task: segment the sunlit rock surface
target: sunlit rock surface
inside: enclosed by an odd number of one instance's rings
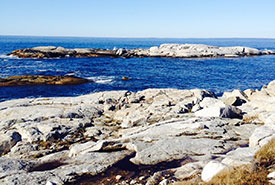
[[[0,178],[0,184],[44,184],[48,183],[63,184],[77,184],[81,182],[106,183],[109,178],[109,184],[122,183],[129,183],[144,184],[153,182],[157,183],[164,182],[164,177],[170,182],[196,177],[200,178],[203,170],[203,180],[208,181],[219,171],[225,168],[250,163],[255,152],[271,139],[275,137],[274,126],[275,104],[274,81],[259,91],[240,91],[226,92],[222,97],[218,98],[212,92],[205,90],[149,89],[137,92],[121,91],[111,91],[101,92],[75,97],[39,98],[10,100],[0,103]],[[228,100],[228,98],[243,100],[240,104]],[[225,114],[224,110],[233,111]]]

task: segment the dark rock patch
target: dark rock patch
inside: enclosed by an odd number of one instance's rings
[[[32,85],[74,85],[86,83],[91,82],[90,80],[82,78],[71,76],[54,76],[36,75],[22,75],[18,76],[13,76],[5,78],[0,78],[0,87],[3,86],[13,86]]]

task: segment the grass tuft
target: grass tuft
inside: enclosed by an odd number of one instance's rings
[[[267,166],[275,165],[275,138],[273,138],[265,145],[256,153],[255,158],[258,164],[260,164],[262,166],[269,167]]]
[[[257,170],[253,170],[253,169],[252,165],[245,165],[234,168],[229,169],[231,170],[225,170],[221,172],[213,178],[212,179],[209,183],[205,183],[202,185],[264,185],[264,184],[268,185],[269,183],[267,178],[268,172],[265,168],[258,168]]]
[[[214,177],[212,179],[210,182],[195,182],[189,181],[176,183],[176,185],[191,185],[195,184],[206,185],[271,185],[271,184],[268,180],[267,176],[269,172],[268,169],[273,166],[275,165],[275,138],[270,141],[258,151],[255,155],[255,163],[250,165],[245,165],[237,167],[224,170],[218,174]]]

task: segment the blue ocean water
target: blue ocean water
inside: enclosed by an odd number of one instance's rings
[[[217,46],[246,46],[261,49],[275,49],[275,39],[186,39],[130,38],[88,38],[66,37],[37,37],[15,36],[0,36],[0,78],[15,75],[33,74],[50,75],[73,75],[86,78],[93,79],[96,83],[68,86],[52,86],[48,85],[34,86],[4,87],[0,87],[0,101],[11,99],[29,97],[70,96],[75,96],[99,91],[112,90],[125,90],[136,91],[148,88],[168,88],[189,89],[196,88],[207,89],[213,91],[218,95],[225,91],[236,89],[260,88],[263,85],[275,79],[275,55],[239,58],[230,59],[226,58],[208,59],[184,59],[162,58],[132,58],[128,59],[118,58],[75,58],[53,59],[22,59],[7,57],[6,54],[11,52],[16,49],[29,48],[39,46],[61,46],[67,48],[102,48],[106,49],[121,48],[147,48],[165,43],[192,43],[205,44]],[[131,78],[129,81],[124,81],[120,78],[124,76]]]

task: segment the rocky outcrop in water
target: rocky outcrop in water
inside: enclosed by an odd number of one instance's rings
[[[253,90],[226,92],[222,97],[218,98],[212,92],[205,90],[149,89],[137,92],[119,91],[100,92],[77,97],[41,98],[11,100],[0,103],[0,184],[78,184],[86,182],[93,184],[163,184],[187,179],[200,178],[207,181],[218,171],[229,166],[236,166],[253,162],[254,153],[271,139],[275,137],[275,80],[268,85],[264,86],[261,91]]]
[[[47,46],[30,48],[28,49],[21,49],[13,51],[10,55],[12,56],[16,56],[20,58],[53,58],[76,57],[122,57],[126,58],[135,57],[160,57],[183,58],[202,58],[209,57],[213,58],[220,57],[230,57],[228,58],[237,57],[249,56],[264,55],[268,55],[275,54],[275,51],[269,50],[259,50],[254,48],[244,47],[221,47],[211,46],[199,44],[163,44],[158,47],[152,47],[148,49],[116,49],[112,50],[104,49],[66,49],[62,47]]]
[[[23,75],[19,76],[13,76],[5,78],[0,78],[0,87],[7,86],[12,86],[31,85],[73,85],[86,83],[90,82],[90,80],[82,78],[71,76],[54,76],[36,75]]]

